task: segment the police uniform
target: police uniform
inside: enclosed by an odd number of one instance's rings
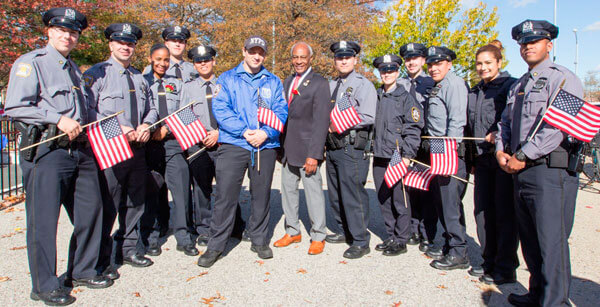
[[[119,222],[120,226],[115,236],[118,243],[117,260],[123,256],[124,261],[129,263],[132,258],[138,259],[136,248],[139,236],[138,222],[144,211],[145,193],[145,178],[149,176],[146,166],[144,144],[133,142],[131,146],[134,157],[104,170],[101,176],[101,186],[103,190],[104,209],[102,250],[99,264],[100,268],[109,266],[112,252],[112,239],[110,235],[117,213],[121,216]],[[157,119],[157,111],[148,96],[148,86],[141,73],[132,66],[124,67],[111,56],[109,60],[96,64],[84,73],[83,77],[90,107],[96,110],[99,117],[105,117],[120,111],[125,112],[117,116],[120,124],[135,129],[142,124],[153,124]],[[112,24],[105,29],[104,34],[107,39],[132,43],[136,43],[142,36],[141,30],[135,25],[128,23]],[[145,259],[143,266],[152,265],[152,261],[139,255],[139,259]]]
[[[438,216],[434,205],[430,197],[430,192],[410,187],[408,187],[407,191],[410,198],[411,209],[411,237],[407,244],[419,244],[419,248],[423,253],[433,246],[433,241],[437,231]],[[404,86],[405,90],[415,97],[423,109],[432,87],[435,85],[435,81],[424,72],[422,70],[414,79],[407,75],[400,79],[398,83]],[[408,43],[400,47],[400,54],[404,60],[416,57],[425,57],[427,49],[425,45],[418,43]],[[429,164],[429,153],[421,148],[417,152],[417,160],[422,161]]]
[[[406,251],[406,244],[410,235],[410,227],[411,209],[403,183],[399,181],[390,189],[384,179],[386,170],[396,149],[401,158],[415,159],[420,143],[420,134],[424,125],[421,107],[414,97],[401,86],[395,84],[386,92],[383,86],[378,89],[378,97],[375,127],[375,136],[373,152],[373,178],[388,237],[380,248],[384,255],[397,255]],[[398,71],[403,60],[397,55],[385,55],[375,59],[373,64],[380,72],[389,71]]]
[[[327,236],[326,241],[333,243],[339,243],[345,241],[350,242],[352,251],[346,250],[351,254],[357,253],[361,256],[369,252],[370,234],[367,229],[369,221],[369,202],[368,195],[364,187],[367,178],[369,167],[369,160],[365,153],[365,147],[369,145],[368,136],[375,119],[377,99],[377,93],[372,83],[365,77],[354,71],[345,76],[336,78],[330,81],[330,88],[332,95],[331,109],[347,92],[350,96],[350,102],[357,112],[361,122],[343,133],[329,133],[327,138],[326,169],[329,199],[335,220],[338,227],[336,234]],[[354,42],[346,41],[333,43],[330,48],[335,57],[355,57],[360,51],[360,46]]]
[[[432,250],[427,253],[435,259],[431,264],[435,269],[447,265],[445,269],[454,268],[468,268],[466,232],[461,198],[466,190],[466,183],[450,176],[437,176],[432,179],[431,188],[431,196],[445,231],[445,243],[442,254]],[[468,92],[465,82],[452,71],[448,71],[444,78],[432,88],[426,104],[426,114],[425,131],[428,136],[463,137],[466,121],[467,96]],[[426,60],[427,64],[443,61],[452,61],[457,57],[449,48],[433,46],[428,48]],[[459,144],[457,172],[455,176],[461,178],[467,178],[463,147],[458,139]]]
[[[165,74],[172,76],[178,79],[184,83],[191,81],[198,77],[198,73],[194,67],[192,63],[182,60],[178,62],[173,61],[173,57],[171,57],[171,61],[168,69]],[[190,37],[190,32],[187,28],[179,26],[172,26],[164,29],[161,35],[165,41],[172,39],[177,40],[187,41]],[[144,69],[143,73],[145,74],[152,70],[149,64]]]
[[[20,161],[26,194],[27,248],[32,287],[31,298],[49,303],[66,305],[75,301],[74,297],[62,292],[56,273],[56,237],[60,206],[64,205],[74,228],[70,246],[68,276],[76,280],[86,280],[88,285],[94,283],[98,287],[109,287],[113,281],[97,275],[95,268],[100,248],[102,207],[96,163],[84,131],[75,139],[70,141],[65,137],[21,152]],[[13,65],[10,74],[5,111],[14,120],[22,135],[20,148],[40,141],[34,131],[42,131],[43,139],[62,133],[56,126],[62,117],[73,119],[82,125],[88,123],[88,116],[95,111],[89,109],[81,88],[81,72],[70,57],[65,57],[49,43],[46,47],[32,51],[18,58]],[[64,28],[80,32],[87,27],[87,19],[83,14],[71,8],[53,8],[43,14],[43,20],[46,26]]]
[[[487,282],[503,283],[515,280],[515,271],[519,264],[517,255],[518,241],[516,220],[514,210],[513,185],[511,176],[500,169],[494,154],[495,148],[494,144],[483,141],[469,141],[467,158],[472,162],[466,163],[475,166],[474,205],[474,213],[479,241],[481,246],[483,261],[482,267],[485,274],[481,279]],[[516,79],[511,77],[507,72],[501,72],[494,79],[486,83],[481,81],[470,90],[468,98],[466,135],[481,138],[497,131],[497,124],[506,105],[506,99],[510,88]]]
[[[569,291],[571,279],[570,261],[568,239],[572,229],[578,184],[578,174],[568,169],[569,157],[573,144],[564,132],[544,122],[530,140],[534,128],[541,119],[549,103],[550,98],[562,85],[562,89],[578,97],[583,97],[583,89],[581,81],[568,69],[554,63],[548,58],[539,63],[520,78],[511,89],[499,128],[501,138],[497,138],[496,149],[512,152],[517,160],[525,161],[526,167],[513,175],[515,194],[515,206],[522,252],[530,274],[529,293],[525,296],[509,295],[509,301],[514,304],[527,303],[545,306],[569,305]],[[558,28],[547,21],[527,20],[512,28],[512,36],[520,45],[544,39],[552,40],[558,36]]]

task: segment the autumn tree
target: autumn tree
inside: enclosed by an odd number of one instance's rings
[[[100,37],[106,23],[112,21],[118,13],[118,8],[126,1],[92,0],[83,1],[71,0],[46,0],[42,1],[27,0],[23,1],[1,1],[0,6],[0,87],[5,86],[8,80],[8,76],[13,62],[21,55],[35,49],[43,47],[47,44],[47,38],[41,16],[42,13],[50,8],[70,6],[86,14],[90,27],[81,34],[79,47],[72,53],[73,59],[79,64],[91,64],[100,60],[101,52],[97,52],[101,45]]]
[[[332,55],[329,49],[330,44],[340,39],[362,41],[370,35],[372,18],[376,11],[372,5],[350,0],[333,0],[317,1],[295,0],[264,0],[242,1],[210,0],[173,0],[168,3],[155,0],[137,0],[130,2],[128,12],[135,17],[144,30],[144,39],[139,43],[138,60],[144,62],[149,45],[162,41],[160,34],[165,27],[176,24],[186,26],[193,34],[188,43],[188,49],[201,43],[212,44],[217,50],[217,69],[219,73],[229,69],[240,63],[244,39],[252,35],[260,35],[267,40],[269,49],[265,63],[266,67],[281,78],[285,77],[291,72],[290,59],[290,48],[296,42],[303,39],[313,47],[315,55],[313,66],[316,70],[326,75],[333,75]]]
[[[401,45],[411,42],[418,42],[430,46],[446,46],[456,52],[457,58],[454,62],[454,70],[462,77],[473,82],[476,78],[475,69],[475,53],[477,49],[495,39],[498,33],[494,29],[498,21],[497,8],[489,10],[483,2],[472,8],[463,8],[460,0],[399,0],[384,11],[377,22],[372,24],[372,30],[375,34],[367,39],[367,59],[371,62],[373,58],[388,53],[398,53]]]
[[[596,71],[588,71],[583,81],[584,85],[584,99],[595,102],[600,100],[600,72]]]

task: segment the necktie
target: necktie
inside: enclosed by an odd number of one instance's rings
[[[131,77],[129,70],[125,70],[125,74],[127,79],[129,89],[130,111],[131,120],[132,128],[137,128],[138,124],[138,113],[137,102],[135,86]]]
[[[210,81],[206,81],[204,85],[206,86],[206,97],[208,107],[210,122],[210,124],[213,129],[217,129],[218,125],[217,121],[216,120],[212,111],[212,90],[210,85]]]
[[[159,112],[159,116],[162,120],[164,118],[168,115],[168,111],[166,97],[166,93],[165,89],[163,85],[163,81],[162,79],[158,79],[157,83],[159,83],[157,92],[158,96]]]
[[[523,102],[525,94],[525,88],[529,80],[529,75],[527,78],[521,85],[517,92],[517,96],[514,103],[513,108],[513,113],[511,133],[511,150],[516,153],[518,147],[520,143],[520,134],[522,115]]]
[[[75,109],[79,111],[81,119],[80,120],[81,123],[87,123],[87,113],[85,100],[82,92],[80,79],[75,72],[75,68],[71,62],[68,62],[67,69],[71,80],[73,84],[73,89],[75,96]]]
[[[174,67],[175,65],[175,74],[177,79],[182,80],[182,73],[180,69],[179,64],[175,64]]]
[[[300,75],[296,75],[295,79],[294,80],[293,84],[291,88],[289,97],[288,101],[288,105],[290,104],[292,99],[294,95],[294,89],[297,89],[298,84],[300,77]]]
[[[337,96],[339,88],[342,83],[342,79],[340,77],[337,81],[337,84],[332,94],[331,99],[331,103],[335,103],[337,99]]]
[[[410,82],[411,84],[410,88],[410,92],[411,96],[412,96],[416,99],[417,98],[416,93],[416,79],[412,79]]]

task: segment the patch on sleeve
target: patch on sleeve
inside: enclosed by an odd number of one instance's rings
[[[222,87],[221,88],[221,84],[217,84],[212,91],[212,97],[210,98],[216,98],[219,93],[220,92]],[[209,98],[208,96],[207,98]]]
[[[83,75],[82,79],[85,87],[91,87],[94,81],[94,80],[93,76],[89,75]]]
[[[260,92],[263,99],[270,99],[271,97],[271,89],[269,88],[263,87]]]
[[[24,78],[28,77],[31,73],[32,71],[32,67],[30,64],[26,63],[19,63],[17,67],[15,75],[19,77],[23,77]]]
[[[421,116],[420,113],[419,109],[415,107],[412,107],[411,110],[411,116],[415,123],[419,121]]]

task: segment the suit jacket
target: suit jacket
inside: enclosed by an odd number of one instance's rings
[[[331,110],[329,85],[326,79],[311,69],[298,86],[297,89],[300,95],[294,95],[289,105],[288,112],[288,118],[285,127],[284,132],[281,136],[281,140],[283,152],[282,159],[282,163],[288,163],[293,166],[299,167],[303,166],[307,157],[313,158],[322,161],[324,157],[324,147],[329,125],[329,115]],[[288,93],[295,76],[295,74],[285,79],[284,84],[284,96],[289,99]]]

